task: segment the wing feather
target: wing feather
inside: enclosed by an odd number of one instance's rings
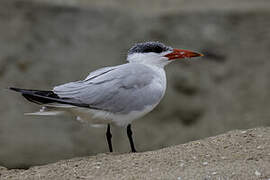
[[[56,86],[53,90],[58,96],[62,98],[66,98],[75,99],[84,104],[89,104],[90,107],[92,107],[115,113],[128,113],[132,111],[140,110],[144,108],[144,106],[152,105],[158,102],[161,98],[163,94],[163,89],[158,88],[157,89],[153,83],[153,79],[155,78],[155,71],[145,65],[132,63],[122,65],[113,67],[105,68],[96,71],[90,74],[85,80],[81,81],[73,82],[58,86]]]

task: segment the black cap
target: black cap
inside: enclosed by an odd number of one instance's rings
[[[173,48],[166,46],[162,43],[158,42],[147,42],[143,43],[138,43],[133,46],[128,52],[129,55],[135,53],[148,53],[152,52],[157,53],[161,53],[169,50],[173,50]]]

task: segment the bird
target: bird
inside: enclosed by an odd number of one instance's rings
[[[164,67],[174,61],[180,59],[190,58],[203,56],[203,54],[188,50],[174,48],[167,46],[160,42],[154,42],[145,42],[137,43],[128,50],[127,57],[127,62],[123,64],[99,69],[90,73],[85,79],[56,86],[51,90],[40,90],[26,89],[11,87],[8,89],[18,92],[29,101],[37,104],[41,106],[40,111],[32,113],[25,113],[28,115],[54,115],[69,114],[75,116],[78,121],[85,121],[94,125],[107,125],[106,136],[109,151],[113,152],[111,128],[110,126],[113,125],[126,128],[126,132],[130,143],[131,152],[136,152],[132,134],[131,124],[133,121],[142,117],[154,109],[158,105],[165,94],[167,83]]]

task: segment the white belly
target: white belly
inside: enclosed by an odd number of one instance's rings
[[[69,109],[69,112],[73,114],[78,117],[79,117],[79,119],[85,122],[92,124],[110,124],[108,123],[114,124],[118,126],[126,126],[132,122],[134,120],[140,118],[154,109],[154,107],[158,104],[156,104],[152,106],[148,106],[142,111],[131,111],[130,113],[126,114],[117,114],[104,111],[88,109],[86,108],[75,108]]]

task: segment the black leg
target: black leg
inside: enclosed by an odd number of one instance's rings
[[[110,152],[113,152],[112,144],[111,139],[112,139],[112,135],[110,131],[110,124],[108,124],[107,129],[106,135],[107,141],[109,148]]]
[[[132,152],[136,152],[133,141],[132,134],[131,125],[130,123],[127,127],[127,133],[130,144],[130,145]]]

